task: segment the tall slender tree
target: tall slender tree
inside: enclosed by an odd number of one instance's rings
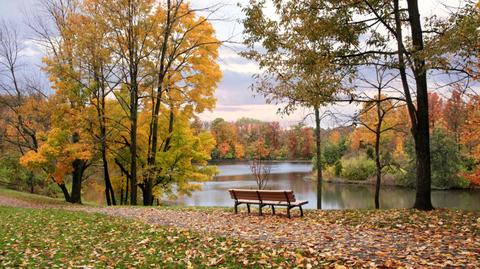
[[[265,74],[258,77],[260,82],[254,87],[256,91],[264,95],[268,101],[287,101],[289,105],[284,109],[287,113],[299,106],[311,107],[315,111],[317,172],[317,208],[321,210],[322,166],[321,162],[320,107],[333,101],[335,95],[345,89],[341,83],[352,75],[354,70],[348,66],[339,66],[334,63],[333,56],[344,51],[348,51],[348,46],[344,46],[345,40],[357,36],[352,30],[352,37],[347,37],[335,34],[341,24],[335,22],[345,19],[348,14],[330,10],[326,12],[321,1],[300,2],[292,1],[275,1],[273,3],[276,19],[265,15],[266,1],[251,1],[250,5],[242,10],[247,14],[244,23],[245,43],[249,49],[241,55],[247,58],[257,61]],[[314,26],[321,23],[325,29],[330,28],[324,31],[318,31]]]

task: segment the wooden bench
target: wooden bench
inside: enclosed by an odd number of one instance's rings
[[[309,201],[300,201],[296,200],[293,191],[289,190],[261,190],[239,189],[229,189],[230,197],[235,200],[235,213],[239,213],[237,207],[242,204],[246,204],[248,212],[250,214],[250,205],[252,204],[259,205],[259,215],[262,215],[262,208],[266,206],[271,206],[272,212],[275,215],[275,206],[283,206],[287,207],[287,214],[289,219],[291,217],[290,213],[290,209],[298,207],[302,217],[303,213],[302,205],[307,204]]]

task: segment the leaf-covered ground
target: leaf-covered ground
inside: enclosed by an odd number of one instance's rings
[[[154,263],[159,267],[187,267],[191,264],[195,267],[269,267],[334,267],[340,263],[348,267],[461,267],[474,268],[480,266],[480,213],[439,209],[432,212],[422,212],[411,210],[383,210],[307,211],[305,218],[266,215],[261,217],[254,214],[248,215],[243,211],[236,216],[231,209],[217,208],[165,208],[72,206],[38,201],[34,203],[18,197],[13,197],[0,191],[0,204],[21,207],[32,207],[37,209],[25,209],[1,207],[0,212],[0,266],[21,264],[23,255],[29,255],[43,261],[45,266],[54,261],[68,267],[68,257],[74,257],[74,265],[116,266],[125,267],[149,266]]]

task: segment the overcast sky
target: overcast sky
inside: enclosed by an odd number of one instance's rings
[[[215,94],[217,101],[217,108],[212,112],[206,112],[201,115],[202,119],[210,121],[217,117],[221,117],[227,120],[232,121],[242,117],[249,117],[269,121],[278,121],[284,126],[296,124],[311,112],[303,108],[289,116],[279,116],[276,111],[282,106],[277,105],[265,104],[265,100],[260,96],[255,96],[249,88],[253,81],[252,76],[259,72],[257,65],[253,62],[244,59],[236,53],[241,49],[240,45],[229,44],[220,49],[220,63],[223,74],[223,78]],[[217,32],[217,36],[221,40],[229,39],[235,41],[242,41],[242,27],[239,21],[243,16],[239,5],[246,5],[249,0],[194,0],[190,2],[196,7],[203,7],[220,3],[225,6],[214,16],[213,24]],[[34,10],[39,0],[0,0],[0,18],[16,24],[21,32],[27,36],[28,31],[24,25],[24,10]],[[422,15],[441,14],[446,14],[445,4],[451,6],[457,6],[463,1],[455,0],[423,0],[419,2]],[[25,52],[30,63],[40,64],[41,52],[33,42],[26,41],[27,48]],[[335,108],[345,114],[352,113],[355,107],[343,105]],[[330,127],[336,123],[329,121],[325,121],[322,127]]]

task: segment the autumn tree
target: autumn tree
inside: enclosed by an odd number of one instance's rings
[[[354,123],[362,125],[354,131],[362,134],[357,134],[364,137],[364,142],[373,144],[375,153],[376,177],[375,196],[374,200],[376,209],[380,209],[380,188],[383,168],[388,165],[388,155],[390,150],[384,148],[385,140],[392,140],[392,132],[399,123],[395,121],[395,113],[396,104],[386,96],[383,92],[396,77],[390,74],[384,69],[375,69],[375,79],[371,80],[366,78],[362,80],[367,84],[365,89],[373,88],[376,92],[376,96],[371,99],[370,102],[365,102],[360,112],[355,116]]]
[[[147,43],[152,42],[151,38],[154,34],[155,20],[152,15],[156,13],[154,1],[150,0],[135,0],[133,1],[102,1],[99,6],[102,20],[102,24],[106,26],[112,37],[107,45],[112,52],[119,63],[118,70],[124,75],[119,76],[121,82],[128,90],[129,95],[126,99],[118,100],[125,106],[129,121],[129,139],[128,146],[130,153],[129,159],[130,195],[130,204],[137,205],[138,173],[138,125],[139,99],[143,94],[144,83],[147,77],[141,72],[147,65],[147,58],[153,53]]]
[[[56,85],[57,95],[74,96],[78,90],[76,107],[85,117],[86,133],[90,134],[94,146],[92,150],[92,162],[95,162],[99,151],[103,169],[103,175],[105,186],[105,194],[107,205],[116,205],[115,193],[111,183],[107,152],[107,132],[106,99],[115,85],[113,77],[115,68],[110,52],[106,47],[107,29],[101,22],[98,4],[94,1],[88,1],[78,6],[74,6],[73,2],[68,5],[53,1],[44,5],[50,12],[53,21],[57,21],[58,14],[63,14],[63,21],[57,23],[57,31],[62,33],[64,41],[54,46],[49,41],[51,56],[46,60],[47,69]],[[61,83],[66,82],[74,86],[68,89],[69,85]],[[37,26],[37,31],[44,29]],[[44,32],[43,36],[48,35]]]
[[[340,54],[336,56],[337,62],[342,65],[367,66],[378,65],[378,60],[382,60],[380,65],[392,69],[399,74],[402,87],[402,92],[405,99],[410,120],[411,132],[414,139],[417,164],[416,169],[417,181],[414,208],[425,210],[433,209],[431,202],[431,174],[429,137],[428,92],[427,73],[439,70],[449,70],[452,74],[465,74],[463,63],[469,53],[462,53],[468,50],[466,45],[474,42],[477,36],[474,29],[478,23],[473,20],[471,4],[467,5],[445,20],[434,17],[427,19],[428,23],[422,24],[420,11],[416,0],[401,1],[397,0],[387,2],[363,0],[354,2],[348,1],[319,1],[319,8],[324,12],[332,12],[349,15],[343,17],[343,21],[336,21],[324,16],[318,17],[318,21],[339,24],[331,36],[340,35],[345,37],[355,51]],[[312,27],[317,32],[332,32],[332,28],[329,23],[319,23]],[[390,41],[394,39],[394,46]]]
[[[432,92],[428,94],[429,112],[430,129],[432,130],[437,126],[438,126],[439,121],[443,118],[442,112],[443,113],[444,106],[442,98],[437,93],[433,92]]]
[[[348,50],[348,46],[343,46],[345,39],[353,38],[334,34],[341,26],[336,20],[342,20],[349,14],[332,11],[324,12],[322,2],[313,2],[277,1],[268,2],[274,5],[275,18],[265,15],[265,9],[267,5],[265,1],[251,1],[249,5],[242,10],[247,14],[243,22],[245,28],[244,33],[246,37],[244,42],[249,49],[241,55],[258,62],[264,74],[258,77],[260,81],[255,87],[256,91],[265,96],[269,102],[275,102],[288,101],[286,112],[293,111],[298,105],[314,109],[317,165],[317,207],[321,209],[321,187],[322,179],[321,166],[320,107],[332,101],[334,95],[343,89],[341,82],[349,75],[351,69],[347,66],[338,66],[333,61],[333,55],[344,50]],[[323,24],[329,30],[319,31],[314,25]],[[356,35],[352,30],[352,37]]]
[[[213,153],[213,158],[224,159],[230,159],[235,158],[236,154],[236,146],[238,143],[237,130],[233,124],[224,120],[225,119],[217,118],[211,124],[210,130],[215,139],[217,144],[216,149]]]
[[[158,144],[158,123],[162,105],[169,107],[170,111],[169,130],[173,133],[173,128],[175,111],[185,109],[189,110],[193,109],[195,113],[200,113],[207,109],[212,109],[216,103],[213,93],[221,77],[221,72],[217,63],[219,40],[215,38],[214,30],[207,17],[198,16],[188,3],[181,0],[176,1],[167,0],[165,4],[158,7],[154,16],[154,35],[152,41],[152,55],[156,61],[152,63],[151,75],[154,82],[150,92],[151,118],[149,137],[147,164],[150,169],[144,177],[142,184],[144,203],[151,204],[152,185],[156,173],[161,172],[156,169],[156,156],[159,151],[168,151],[170,141],[168,138],[160,150]]]
[[[22,70],[25,48],[22,44],[22,40],[18,33],[18,29],[14,25],[5,21],[0,23],[0,115],[1,113],[0,122],[2,151],[5,157],[12,157],[9,170],[15,167],[21,168],[17,160],[31,150],[38,150],[39,144],[39,134],[49,128],[50,120],[50,111],[47,106],[47,102],[42,85],[34,79],[33,73],[28,76]],[[33,171],[26,172],[26,182],[30,192],[34,192],[34,185],[36,178]],[[65,184],[57,182],[61,189],[66,189]],[[14,175],[20,177],[20,171]],[[16,186],[21,182],[14,182]]]
[[[480,141],[479,133],[480,131],[480,97],[474,94],[466,104],[466,112],[467,118],[465,119],[465,123],[464,127],[461,132],[460,139],[460,143],[464,145],[469,155],[472,156],[475,162],[475,166],[472,171],[465,175],[470,181],[476,184],[480,183]]]
[[[267,163],[270,153],[270,149],[265,145],[265,141],[262,138],[249,145],[251,154],[250,159],[250,169],[253,176],[257,184],[258,190],[265,189],[268,183],[269,178],[271,170],[271,165]]]
[[[28,167],[36,167],[44,165],[51,168],[50,173],[58,182],[69,173],[72,184],[69,201],[73,203],[81,203],[81,190],[85,170],[91,165],[94,154],[92,148],[93,142],[88,130],[89,102],[90,88],[82,67],[85,59],[80,55],[76,53],[78,48],[78,31],[75,31],[74,22],[79,19],[76,15],[80,9],[79,4],[73,1],[66,1],[44,0],[42,4],[43,17],[38,17],[29,24],[31,28],[36,34],[36,38],[45,46],[48,56],[44,58],[45,68],[51,82],[51,86],[55,93],[50,99],[55,109],[52,116],[52,127],[44,137],[42,144],[37,152],[31,151],[22,160]],[[65,143],[61,148],[58,143]]]
[[[443,116],[446,126],[447,130],[453,133],[456,142],[459,143],[460,141],[461,128],[462,128],[465,122],[467,116],[466,111],[466,105],[464,100],[463,100],[461,91],[457,88],[454,88],[449,99],[447,101],[444,107]]]

